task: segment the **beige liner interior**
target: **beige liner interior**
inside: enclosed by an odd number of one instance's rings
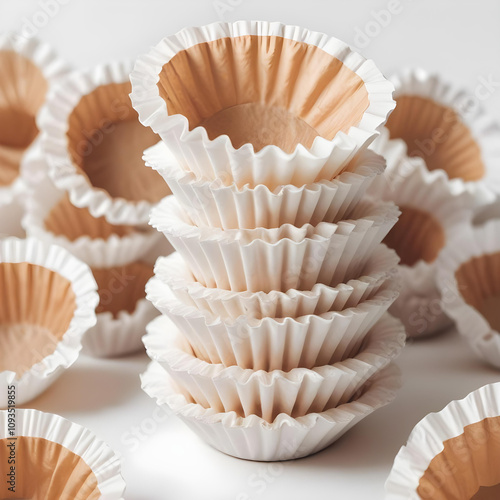
[[[336,58],[315,46],[275,36],[262,36],[249,35],[232,38],[228,37],[195,45],[178,53],[164,65],[159,75],[159,94],[166,102],[169,115],[182,114],[187,118],[191,130],[199,125],[205,127],[211,140],[226,133],[236,149],[250,142],[256,151],[273,144],[290,153],[300,143],[309,148],[317,135],[332,140],[339,131],[348,132],[351,126],[357,126],[369,105],[368,93],[361,78]]]
[[[120,311],[134,312],[137,301],[145,297],[145,286],[147,282],[153,275],[153,266],[139,261],[127,265],[104,269],[92,269],[95,278],[98,285],[98,289],[100,298],[100,302],[96,310],[97,313],[106,312],[110,312],[116,317]]]
[[[152,203],[157,202],[170,193],[168,187],[156,171],[146,168],[142,159],[143,151],[159,141],[159,137],[148,128],[141,125],[136,112],[132,107],[129,97],[131,90],[130,81],[118,84],[114,83],[101,86],[81,98],[69,117],[67,134],[69,151],[73,161],[92,186],[105,190],[113,197],[134,201],[145,200]]]
[[[54,352],[69,326],[76,308],[76,299],[70,281],[55,272],[44,267],[28,263],[5,263],[0,263],[0,337],[1,341],[0,358],[0,371],[8,370],[16,372],[19,377],[32,366]]]
[[[498,277],[500,274],[500,251],[499,253],[487,254],[472,259],[462,264],[455,273],[459,291],[467,303],[478,310],[489,323],[492,329],[500,332],[500,284]]]
[[[98,500],[101,496],[96,476],[84,460],[73,452],[59,444],[42,438],[21,436],[15,440],[7,439],[0,440],[0,462],[2,466],[2,480],[0,484],[0,499],[61,499],[84,500]],[[15,442],[15,471],[16,493],[9,491],[6,476],[10,449],[6,446]]]
[[[87,208],[80,208],[76,207],[71,203],[66,193],[61,199],[51,210],[44,219],[45,228],[52,233],[59,236],[63,236],[73,241],[80,237],[87,236],[93,239],[101,238],[107,239],[114,234],[120,237],[126,236],[132,232],[131,226],[117,225],[113,225],[108,222],[104,216],[96,218],[91,215]]]
[[[500,472],[498,461],[500,454],[500,417],[491,417],[464,427],[464,433],[457,437],[445,441],[443,451],[434,458],[420,480],[417,492],[423,500],[498,500],[499,496]]]
[[[384,240],[385,244],[396,251],[401,260],[401,264],[411,266],[422,260],[429,263],[434,261],[445,244],[445,234],[443,229],[439,222],[429,213],[410,207],[400,207],[401,215],[397,223],[388,234]]]
[[[41,71],[35,64],[25,57],[12,51],[0,51],[0,185],[7,185],[13,182],[19,172],[19,165],[22,155],[38,134],[35,117],[44,100],[48,85]]]
[[[466,181],[473,181],[481,179],[485,174],[485,167],[483,163],[479,146],[472,136],[469,129],[454,110],[439,104],[430,99],[412,95],[408,97],[404,95],[396,99],[397,105],[395,109],[389,117],[386,125],[390,132],[391,138],[401,138],[407,143],[409,156],[418,156],[424,159],[429,170],[440,169],[445,170],[450,178],[461,178]]]

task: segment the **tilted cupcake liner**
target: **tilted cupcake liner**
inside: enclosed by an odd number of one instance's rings
[[[299,228],[288,224],[274,229],[257,228],[252,230],[223,230],[216,228],[197,228],[183,212],[173,197],[165,198],[152,212],[150,224],[165,234],[172,245],[183,257],[197,280],[205,286],[235,291],[268,292],[272,290],[285,291],[289,289],[309,290],[318,282],[333,286],[359,276],[360,271],[373,251],[396,223],[399,211],[393,203],[378,203],[368,199],[358,204],[352,215],[353,219],[335,224],[323,222],[315,226],[307,224]]]
[[[276,370],[288,371],[294,368],[311,368],[344,360],[356,353],[368,331],[382,316],[397,297],[399,285],[397,280],[388,281],[374,297],[361,303],[357,306],[340,311],[327,312],[320,315],[310,315],[294,318],[265,318],[258,320],[253,318],[223,319],[195,307],[185,305],[176,300],[166,286],[154,276],[146,286],[147,297],[162,313],[168,316],[188,341],[197,357],[211,363],[220,363],[226,366],[238,365],[242,368],[271,371]]]
[[[164,143],[161,142],[145,151],[144,157],[146,164],[159,172],[168,184],[176,199],[196,225],[214,227],[225,229],[253,229],[258,227],[273,228],[286,224],[291,224],[299,227],[307,223],[315,225],[324,220],[334,222],[351,217],[350,213],[361,199],[374,179],[384,171],[385,159],[369,150],[362,151],[348,164],[345,171],[335,178],[301,186],[285,185],[278,186],[273,190],[262,184],[250,189],[247,184],[239,189],[234,183],[224,187],[219,180],[197,179],[196,175],[181,168]]]
[[[170,192],[156,173],[143,167],[142,151],[157,142],[158,137],[148,129],[141,126],[127,96],[130,90],[129,74],[133,64],[115,62],[86,71],[76,71],[67,75],[49,95],[38,121],[42,134],[42,146],[50,166],[50,174],[57,187],[69,192],[71,201],[75,206],[88,209],[94,217],[104,216],[111,224],[146,225],[153,205]]]
[[[164,39],[146,55],[138,59],[131,75],[132,87],[131,99],[142,123],[152,128],[169,146],[180,164],[200,177],[219,179],[225,184],[235,183],[238,187],[265,184],[270,190],[285,183],[300,186],[338,175],[356,152],[372,140],[394,106],[391,95],[393,88],[371,61],[366,60],[339,40],[294,26],[277,23],[240,21],[233,23],[216,23],[198,28],[188,28]],[[239,140],[234,136],[241,132],[235,124],[249,128]],[[228,117],[231,139],[223,128]],[[217,74],[224,65],[224,78]],[[338,94],[345,95],[341,103],[337,98]],[[298,71],[306,77],[297,78]]]
[[[0,73],[1,77],[0,94],[0,123],[4,124],[0,129],[1,144],[0,149],[0,200],[12,201],[18,192],[23,189],[20,173],[25,155],[29,150],[32,143],[38,133],[35,120],[40,108],[44,102],[47,90],[59,80],[68,70],[66,64],[62,62],[48,45],[33,38],[27,38],[14,33],[0,34]]]
[[[3,331],[4,347],[0,382],[3,387],[12,384],[17,385],[17,403],[22,404],[34,398],[49,386],[63,371],[76,361],[81,347],[81,339],[86,330],[96,324],[95,309],[99,301],[95,281],[88,267],[65,250],[54,245],[49,246],[35,239],[20,240],[15,238],[8,238],[0,241],[0,268],[5,294],[0,309],[0,326]],[[0,407],[7,407],[7,393],[5,390],[0,397]],[[23,297],[20,285],[24,279],[27,297]],[[17,343],[27,336],[28,345],[24,348]],[[56,299],[62,303],[56,304]]]
[[[358,305],[359,303],[372,297],[388,279],[397,275],[397,266],[399,259],[394,251],[389,249],[384,245],[378,245],[370,256],[360,273],[360,277],[333,287],[319,283],[314,285],[309,292],[291,289],[286,292],[272,291],[268,293],[262,292],[234,292],[217,288],[208,288],[197,282],[180,255],[176,252],[167,257],[160,257],[155,264],[155,275],[167,285],[180,302],[205,310],[214,315],[224,318],[236,318],[243,315],[259,319],[263,317],[296,317],[311,314],[319,314],[332,310],[340,310]]]
[[[174,387],[163,369],[156,362],[152,362],[141,377],[143,390],[151,397],[156,399],[158,405],[167,407],[186,423],[188,427],[211,446],[224,453],[243,459],[261,461],[281,461],[304,457],[317,452],[329,446],[356,424],[374,411],[392,402],[400,385],[399,370],[394,366],[388,367],[369,381],[350,402],[320,413],[312,413],[296,418],[281,413],[271,424],[254,415],[243,418],[233,412],[219,413],[215,410],[207,409],[189,400]]]
[[[256,415],[271,423],[281,412],[294,417],[323,411],[347,402],[369,378],[389,364],[392,359],[398,356],[405,343],[404,325],[399,321],[387,314],[369,332],[358,354],[353,358],[333,364],[310,369],[298,368],[285,372],[278,370],[270,372],[243,369],[237,366],[225,367],[220,364],[211,364],[195,357],[190,346],[165,316],[158,317],[148,325],[148,333],[143,339],[149,356],[166,370],[181,392],[188,398],[204,407],[219,412],[235,411],[241,417]]]
[[[416,425],[411,434],[406,445],[400,449],[385,485],[386,500],[432,500],[439,499],[474,500],[498,498],[500,479],[500,475],[496,458],[499,454],[500,404],[500,383],[487,385],[471,393],[464,399],[452,402],[439,412],[429,414]]]
[[[10,485],[7,479],[3,480],[0,487],[0,497],[5,498],[70,498],[83,500],[100,498],[106,500],[122,500],[126,485],[121,475],[120,460],[113,450],[104,442],[99,439],[88,429],[67,420],[59,416],[30,409],[16,409],[15,414],[0,410],[0,441],[2,445],[4,472],[10,471],[7,462],[11,448],[15,452],[15,497],[8,489]],[[16,427],[11,429],[13,419]]]
[[[444,297],[442,303],[445,311],[455,322],[458,330],[467,340],[476,354],[494,366],[500,368],[500,324],[498,320],[498,299],[500,292],[497,279],[500,256],[500,220],[492,220],[480,227],[474,228],[470,225],[464,225],[459,234],[451,240],[440,256],[438,263],[438,284]]]
[[[159,314],[152,304],[144,298],[139,300],[136,304],[135,310],[131,313],[125,310],[120,311],[116,316],[109,312],[102,312],[97,314],[97,323],[93,328],[89,329],[82,340],[82,353],[90,356],[107,358],[122,356],[143,350],[142,338],[146,331],[146,326]]]
[[[72,205],[66,192],[56,188],[50,179],[43,176],[42,172],[47,172],[47,166],[40,150],[40,156],[33,156],[27,165],[27,171],[35,173],[34,177],[38,179],[37,186],[33,186],[27,204],[26,214],[22,221],[28,235],[63,247],[93,268],[103,268],[124,265],[143,258],[163,238],[158,232],[150,229],[143,230],[127,225],[111,225],[104,217],[94,218],[86,208],[79,208]]]
[[[401,295],[391,309],[391,313],[400,318],[404,322],[408,336],[417,337],[436,333],[451,325],[451,321],[442,310],[440,293],[436,285],[437,258],[444,247],[472,218],[473,199],[463,185],[455,180],[450,182],[442,170],[428,171],[423,160],[419,158],[410,158],[406,156],[407,148],[402,140],[388,140],[385,131],[373,146],[376,151],[386,156],[388,163],[386,174],[374,183],[368,192],[373,196],[377,194],[385,200],[391,200],[397,204],[402,212],[398,222],[383,242],[395,249],[401,259],[401,274],[403,283]]]
[[[477,206],[492,201],[492,191],[500,193],[500,176],[497,165],[500,160],[500,126],[483,108],[478,97],[470,92],[454,88],[443,80],[439,75],[431,74],[421,69],[408,69],[390,78],[395,86],[396,109],[387,122],[393,138],[401,137],[407,142],[410,156],[423,156],[430,170],[443,169],[450,179],[455,179],[464,186],[474,198]]]

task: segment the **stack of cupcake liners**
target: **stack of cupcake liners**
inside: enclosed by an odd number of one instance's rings
[[[48,92],[68,70],[66,65],[49,46],[33,38],[27,39],[14,33],[0,34],[0,206],[0,237],[17,236],[21,238],[24,234],[21,225],[26,195],[26,186],[21,174],[26,160],[39,134],[36,120]]]
[[[177,252],[159,259],[147,287],[147,297],[163,314],[150,323],[144,342],[152,362],[142,378],[144,390],[160,404],[168,406],[209,444],[227,454],[246,459],[270,461],[303,457],[327,447],[361,419],[392,400],[399,385],[398,371],[391,363],[405,345],[404,325],[386,312],[398,296],[397,254],[382,243],[401,213],[395,204],[365,193],[386,168],[384,158],[367,149],[394,106],[391,86],[374,66],[336,39],[278,23],[236,22],[185,30],[164,40],[147,55],[139,59],[132,74],[132,101],[142,123],[150,126],[163,140],[145,152],[145,164],[160,173],[174,193],[152,209],[150,224],[165,235]],[[333,97],[339,93],[346,97],[341,103]]]
[[[158,140],[156,135],[140,124],[129,100],[130,84],[128,77],[131,67],[125,63],[115,63],[88,70],[67,73],[51,90],[39,116],[40,137],[25,161],[24,176],[29,195],[22,223],[26,233],[47,243],[61,246],[89,265],[97,282],[100,300],[97,310],[97,324],[87,332],[83,339],[83,352],[98,357],[120,356],[141,350],[145,327],[158,313],[145,297],[145,284],[153,273],[153,264],[158,256],[167,254],[172,250],[167,241],[147,225],[148,213],[157,201],[170,192],[155,172],[143,176],[142,150]]]

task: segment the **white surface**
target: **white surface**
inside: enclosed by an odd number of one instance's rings
[[[123,472],[128,486],[126,498],[134,500],[222,500],[330,498],[341,500],[382,500],[383,486],[395,455],[415,424],[430,411],[440,410],[452,399],[461,398],[482,385],[499,380],[499,373],[482,365],[470,351],[463,339],[450,333],[443,336],[410,344],[400,359],[404,377],[404,387],[395,403],[369,417],[328,450],[306,459],[276,465],[245,462],[225,456],[207,447],[174,417],[166,417],[140,389],[138,374],[144,370],[147,360],[145,355],[110,361],[82,359],[45,394],[31,403],[31,407],[60,414],[93,430],[123,455]],[[282,0],[186,0],[177,2],[162,0],[30,0],[14,2],[0,2],[0,31],[19,29],[35,17],[42,25],[37,35],[54,45],[61,55],[76,66],[84,67],[118,58],[134,58],[163,37],[187,25],[205,24],[220,19],[215,9],[233,9],[225,14],[226,20],[253,19],[278,20],[329,33],[355,45],[357,28],[362,29],[370,22],[373,30],[374,13],[387,9],[395,0],[306,0],[302,1]],[[420,65],[429,70],[438,71],[455,83],[469,88],[472,95],[484,79],[500,83],[500,61],[498,57],[500,4],[497,0],[468,1],[442,0],[399,0],[400,10],[360,52],[374,60],[388,74],[404,65]],[[493,87],[493,92],[483,103],[500,118],[500,87]],[[56,4],[52,16],[44,16],[41,5]],[[138,430],[141,438],[134,438],[131,433]]]

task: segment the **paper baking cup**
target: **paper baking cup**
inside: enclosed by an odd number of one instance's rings
[[[184,421],[188,427],[211,446],[224,453],[243,459],[261,461],[281,461],[304,457],[317,452],[329,446],[356,424],[374,411],[392,402],[400,385],[399,371],[395,366],[391,366],[369,381],[350,402],[320,413],[310,413],[301,417],[295,418],[281,413],[272,424],[254,415],[243,418],[238,416],[235,412],[219,413],[215,410],[204,408],[183,396],[171,382],[163,369],[153,361],[141,377],[143,390],[161,406],[166,406]]]
[[[81,346],[81,339],[86,330],[96,324],[95,311],[98,301],[95,282],[89,268],[60,247],[46,245],[35,239],[20,240],[15,238],[8,238],[0,241],[0,285],[3,291],[0,303],[0,332],[2,339],[2,348],[0,352],[0,380],[3,388],[14,383],[17,387],[17,404],[22,404],[34,398],[43,391],[67,368],[77,359]],[[3,391],[0,397],[0,407],[7,407],[7,391]]]
[[[26,409],[19,409],[12,413],[0,411],[0,461],[4,475],[0,484],[0,494],[1,498],[60,499],[95,500],[99,499],[114,500],[122,500],[125,489],[125,485],[120,472],[120,462],[118,457],[105,442],[98,439],[90,430],[69,421],[57,415]],[[14,465],[8,461],[11,457],[15,460]],[[15,493],[8,488],[14,487]]]
[[[399,285],[397,280],[388,281],[376,295],[357,306],[339,311],[326,312],[320,315],[310,315],[293,318],[263,318],[259,320],[247,317],[241,317],[237,319],[223,319],[191,306],[186,306],[175,299],[166,286],[156,278],[152,278],[146,286],[147,297],[161,312],[169,317],[188,341],[197,357],[210,363],[220,363],[226,366],[238,365],[242,368],[271,371],[276,370],[290,371],[294,368],[311,368],[344,360],[356,353],[368,331],[382,316],[397,297]]]
[[[234,23],[216,23],[199,28],[188,28],[164,39],[146,55],[138,59],[131,77],[132,85],[131,99],[142,123],[152,128],[169,146],[180,164],[200,177],[221,180],[223,184],[235,184],[239,187],[263,184],[272,190],[285,183],[299,186],[334,177],[342,172],[354,153],[372,140],[394,106],[392,95],[393,88],[371,61],[366,60],[339,40],[294,26],[277,23],[239,21]]]
[[[387,314],[368,333],[361,350],[354,358],[333,364],[310,369],[298,368],[285,372],[278,370],[270,372],[249,370],[234,366],[226,368],[221,364],[211,364],[195,357],[190,346],[167,318],[161,315],[148,325],[148,333],[143,339],[149,356],[166,370],[184,396],[206,408],[210,408],[217,412],[233,412],[242,417],[256,415],[271,423],[281,412],[295,418],[311,413],[321,412],[347,402],[371,376],[389,364],[392,359],[399,355],[404,345],[406,336],[401,322]]]
[[[19,172],[24,155],[38,133],[36,122],[36,117],[44,101],[48,90],[67,70],[66,66],[55,54],[49,46],[32,38],[28,39],[14,33],[0,34],[0,200],[11,201],[13,195],[18,191],[20,181]]]
[[[0,193],[0,239],[11,236],[19,237],[23,237],[25,233],[21,223],[24,213],[24,202],[20,195],[12,198],[8,197],[7,200],[3,199]]]
[[[182,256],[198,281],[205,286],[235,291],[268,292],[272,290],[285,291],[289,289],[309,290],[318,282],[334,286],[339,283],[357,277],[369,256],[394,225],[400,212],[393,203],[382,203],[367,199],[359,203],[351,215],[353,220],[342,221],[337,224],[323,222],[315,226],[307,224],[300,228],[287,224],[275,229],[257,228],[253,230],[223,230],[216,228],[199,228],[191,222],[173,197],[165,198],[152,212],[150,224],[165,234],[172,245]]]
[[[385,176],[375,183],[370,190],[372,197],[377,193],[385,200],[392,200],[398,205],[402,213],[398,222],[388,235],[384,241],[389,247],[394,248],[401,259],[400,269],[403,285],[400,297],[391,308],[391,313],[400,318],[405,324],[408,335],[414,337],[432,334],[449,327],[451,322],[444,312],[441,303],[441,296],[436,283],[436,259],[448,241],[461,231],[464,225],[470,223],[472,215],[473,200],[463,186],[454,182],[450,183],[443,170],[429,172],[421,158],[407,158],[405,143],[401,140],[391,140],[378,144],[385,139],[383,134],[373,146],[380,154],[387,154],[388,166]]]
[[[57,187],[69,192],[72,203],[81,208],[86,207],[94,217],[104,216],[112,224],[146,225],[151,207],[170,192],[156,172],[145,168],[142,159],[143,150],[160,140],[150,129],[141,126],[129,100],[130,84],[128,76],[132,68],[131,63],[111,63],[87,71],[71,73],[51,92],[40,116],[39,123],[42,133],[42,144],[51,168],[50,173]]]
[[[223,318],[237,318],[242,315],[258,319],[265,317],[296,317],[311,314],[320,314],[333,310],[340,310],[358,305],[359,303],[372,297],[388,279],[396,276],[399,259],[394,251],[389,249],[384,245],[378,245],[362,270],[360,277],[333,287],[316,283],[310,291],[302,291],[291,289],[286,292],[272,291],[268,293],[262,292],[234,292],[217,288],[208,288],[197,282],[180,255],[176,252],[167,257],[160,257],[155,264],[155,275],[168,286],[178,300],[184,304],[193,306]]]
[[[500,126],[482,108],[477,97],[468,91],[454,89],[437,75],[432,75],[421,69],[412,69],[390,78],[396,87],[394,96],[398,105],[386,123],[392,138],[401,138],[408,144],[409,156],[419,156],[424,158],[429,170],[441,169],[445,170],[450,179],[459,178],[470,184],[469,189],[476,194],[477,204],[483,204],[492,201],[492,195],[487,193],[487,187],[500,193],[500,175],[497,166],[500,161]]]
[[[499,314],[500,290],[498,279],[498,271],[500,263],[500,220],[493,220],[478,228],[464,226],[459,234],[452,240],[442,253],[439,259],[438,283],[443,295],[443,307],[446,312],[455,322],[458,330],[466,338],[477,355],[491,364],[500,368],[500,318]]]
[[[159,172],[168,184],[176,199],[196,225],[214,227],[225,229],[253,229],[258,227],[273,228],[286,224],[291,224],[299,227],[307,223],[315,225],[324,220],[335,222],[344,218],[349,218],[350,213],[361,199],[376,176],[382,173],[385,167],[385,159],[369,150],[362,151],[348,164],[344,172],[331,181],[325,180],[299,187],[291,185],[279,186],[272,190],[264,185],[259,185],[255,188],[244,186],[240,189],[234,183],[227,186],[222,185],[219,180],[196,179],[196,175],[181,168],[164,143],[161,142],[146,151],[144,156],[146,164]]]
[[[438,413],[431,413],[418,423],[412,432],[406,445],[402,447],[397,456],[385,486],[387,500],[434,500],[438,499],[471,500],[491,500],[499,498],[500,490],[500,472],[497,461],[499,455],[500,431],[500,383],[495,383],[483,387],[471,393],[465,398],[459,401],[453,401]]]

